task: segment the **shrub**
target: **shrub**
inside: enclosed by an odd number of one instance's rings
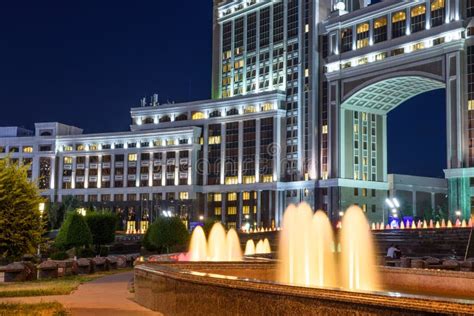
[[[82,248],[78,249],[77,253],[77,257],[80,258],[92,258],[96,255],[94,250],[88,247],[84,248]]]
[[[96,246],[96,251],[100,251],[100,246],[113,243],[115,240],[115,233],[117,226],[118,221],[118,217],[111,213],[103,213],[89,212],[85,219],[89,228],[91,232],[93,241],[91,242]]]
[[[52,253],[50,257],[53,260],[65,260],[69,259],[69,255],[64,251],[57,251],[59,252]]]
[[[161,253],[166,253],[180,251],[185,251],[189,238],[189,233],[182,221],[178,217],[168,218],[160,217],[152,224],[146,234],[146,239],[144,242],[145,247],[152,245],[152,248],[145,248],[150,251],[156,250]]]
[[[87,246],[92,244],[92,235],[88,226],[83,216],[80,215],[75,212],[71,212],[68,216],[61,227],[55,241],[56,245],[59,249],[66,250],[72,248],[79,248],[77,247]]]

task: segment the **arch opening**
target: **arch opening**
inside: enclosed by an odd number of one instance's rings
[[[383,115],[389,112],[410,99],[418,95],[431,91],[446,88],[444,83],[427,77],[417,76],[401,76],[379,81],[364,87],[348,97],[340,106],[347,110],[351,110]]]

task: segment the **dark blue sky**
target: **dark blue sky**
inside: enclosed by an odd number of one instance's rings
[[[182,101],[210,98],[212,9],[212,2],[205,0],[181,2],[148,0],[134,1],[1,1],[0,6],[0,26],[2,33],[0,40],[0,126],[15,125],[31,127],[35,121],[58,121],[84,128],[88,133],[127,130],[129,125],[129,108],[138,105],[141,97],[159,93],[161,103],[167,100]],[[389,171],[425,175],[442,175],[441,170],[445,166],[444,111],[443,92],[434,92],[425,97],[412,99],[389,115]],[[422,137],[420,143],[413,135]]]

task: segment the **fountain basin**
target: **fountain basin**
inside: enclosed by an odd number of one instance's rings
[[[470,273],[389,268],[381,268],[380,273],[386,288],[394,288],[393,292],[353,292],[336,289],[297,287],[275,282],[276,270],[276,262],[240,262],[218,263],[214,262],[178,263],[159,262],[143,264],[135,268],[135,297],[138,303],[150,309],[169,315],[228,315],[232,314],[261,315],[279,314],[284,315],[319,315],[323,314],[344,315],[353,315],[357,313],[367,315],[436,315],[445,314],[474,315],[474,274]]]

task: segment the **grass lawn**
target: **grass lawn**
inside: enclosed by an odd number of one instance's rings
[[[130,271],[130,269],[125,269],[121,270],[117,270],[105,272],[101,272],[89,275],[71,276],[56,279],[32,281],[28,282],[6,283],[0,283],[0,298],[5,297],[19,297],[38,296],[61,295],[66,295],[77,289],[80,284],[88,282],[104,276],[119,273]]]
[[[64,309],[62,305],[56,302],[51,303],[29,304],[0,304],[0,316],[13,316],[22,315],[55,316],[69,315],[69,313]]]

